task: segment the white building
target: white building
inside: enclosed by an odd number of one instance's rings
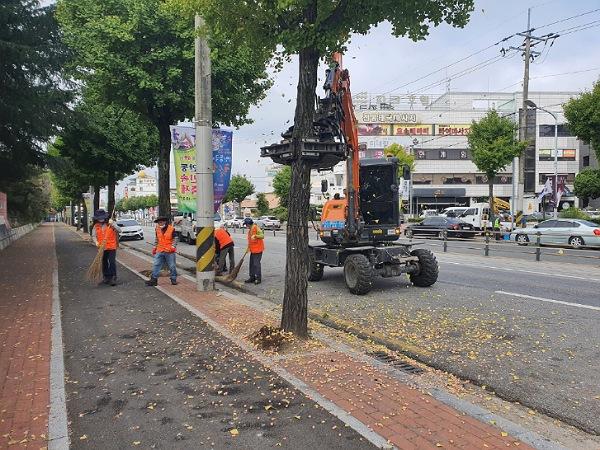
[[[490,109],[495,109],[500,115],[509,117],[517,122],[522,99],[521,93],[459,92],[449,92],[436,98],[425,96],[385,96],[360,93],[354,96],[355,112],[359,127],[359,141],[361,145],[361,157],[383,157],[383,149],[393,143],[401,144],[416,156],[416,166],[413,176],[413,205],[419,210],[425,207],[439,209],[451,205],[467,205],[488,198],[487,177],[472,163],[467,137],[473,120],[477,121],[486,115]],[[554,175],[554,120],[549,114],[536,110],[528,110],[528,137],[533,145],[524,153],[525,175],[524,180],[526,197],[532,198],[541,191],[547,177]],[[578,93],[572,92],[529,92],[529,98],[538,106],[558,114],[558,174],[566,181],[566,185],[572,192],[574,179],[579,170],[581,143],[569,133],[565,126],[562,105]],[[321,179],[328,179],[331,195],[344,189],[344,163],[340,163],[332,172],[312,175],[311,202],[320,195]],[[512,167],[507,167],[495,180],[494,191],[496,196],[510,201],[512,195]],[[572,196],[564,196],[560,204],[576,205],[577,199]]]
[[[137,197],[153,195],[158,195],[157,180],[156,178],[142,170],[134,178],[129,180],[124,190],[124,198],[133,197]]]

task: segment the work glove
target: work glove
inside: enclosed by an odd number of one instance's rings
[[[111,217],[111,219],[109,219],[108,224],[111,225],[115,222],[114,221]]]
[[[157,249],[155,246],[152,250],[152,254],[153,256],[156,255],[157,251]]]

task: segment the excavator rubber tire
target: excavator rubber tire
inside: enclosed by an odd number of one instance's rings
[[[324,266],[315,262],[315,258],[313,252],[309,253],[308,270],[308,281],[319,281],[322,279],[324,271]]]
[[[419,264],[420,270],[409,275],[411,281],[415,286],[422,287],[428,287],[432,285],[437,281],[439,270],[437,261],[433,253],[426,249],[416,249],[411,252],[411,256],[417,256],[419,260]]]
[[[352,294],[363,295],[368,293],[372,288],[374,275],[374,271],[371,263],[366,256],[359,254],[354,254],[347,257],[344,264],[344,276],[346,285]]]

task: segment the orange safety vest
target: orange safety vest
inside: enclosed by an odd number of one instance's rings
[[[233,239],[232,238],[226,230],[222,228],[218,228],[215,232],[215,240],[217,240],[219,244],[219,248],[222,249],[233,243]]]
[[[248,246],[250,253],[256,254],[257,253],[262,253],[264,250],[264,239],[252,239],[251,236],[259,233],[260,229],[257,224],[253,224],[249,230],[247,236],[248,242]]]
[[[157,253],[171,253],[175,251],[173,247],[173,238],[174,228],[172,225],[168,225],[163,233],[162,227],[158,226],[156,228],[157,244],[156,249]]]
[[[102,224],[98,223],[95,225],[96,231],[96,236],[98,244],[102,244],[102,242],[105,242],[104,250],[116,250],[118,246],[118,241],[117,232],[108,224],[105,225],[105,228],[103,228]]]

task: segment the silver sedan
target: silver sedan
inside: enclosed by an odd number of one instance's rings
[[[540,233],[540,243],[543,245],[566,245],[576,248],[587,246],[591,247],[596,246],[600,247],[600,225],[590,221],[578,219],[550,219],[533,226],[521,229],[517,228],[511,233],[510,238],[520,245],[525,245],[537,242],[537,234]]]

